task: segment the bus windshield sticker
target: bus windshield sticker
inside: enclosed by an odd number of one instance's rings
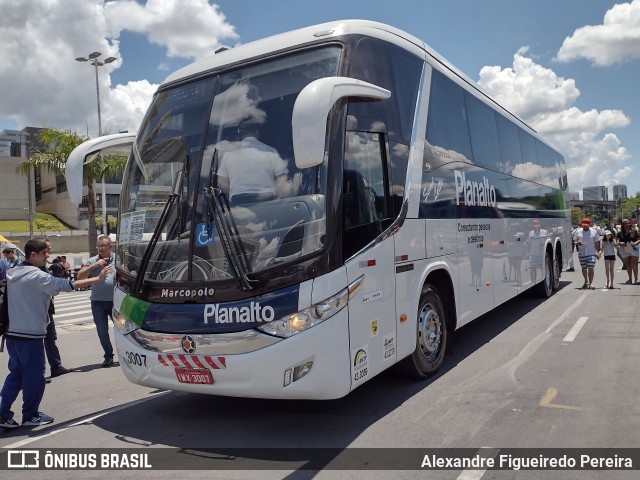
[[[198,247],[203,247],[211,245],[214,243],[215,235],[215,222],[211,222],[207,223],[197,223],[197,230],[195,244]]]
[[[121,245],[142,241],[143,236],[145,217],[145,212],[143,211],[138,212],[122,213],[120,221],[119,242]]]

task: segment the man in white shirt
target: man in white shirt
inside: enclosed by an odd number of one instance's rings
[[[223,156],[218,174],[218,185],[229,197],[229,201],[232,206],[271,200],[286,197],[296,193],[301,181],[300,175],[294,176],[293,182],[287,179],[287,162],[281,158],[276,149],[264,144],[258,140],[259,133],[256,125],[246,121],[239,127],[241,139],[237,149],[226,152]]]
[[[597,252],[600,251],[600,237],[595,229],[590,227],[591,223],[589,218],[584,218],[581,223],[582,229],[575,232],[573,238],[574,243],[578,248],[578,255],[584,279],[583,289],[596,289],[592,285],[594,274],[595,263],[598,258]]]

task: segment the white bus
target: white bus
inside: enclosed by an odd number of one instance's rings
[[[570,254],[570,215],[563,198],[567,187],[565,160],[535,132],[499,105],[420,40],[387,25],[359,20],[334,22],[293,31],[223,51],[171,74],[160,86],[136,135],[105,137],[82,144],[67,161],[70,196],[79,202],[82,164],[121,141],[134,143],[123,182],[117,239],[117,285],[114,297],[115,338],[121,367],[129,381],[152,387],[218,395],[270,398],[334,399],[343,396],[392,365],[417,378],[429,377],[443,364],[445,349],[455,330],[533,286],[547,297],[559,286],[560,274]],[[254,180],[259,149],[268,151],[276,172],[269,196],[235,194],[231,170],[254,165],[241,179],[246,184]],[[242,129],[251,122],[253,140],[264,145],[248,155]]]

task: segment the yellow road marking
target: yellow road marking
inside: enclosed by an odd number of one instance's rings
[[[556,404],[552,403],[556,397],[558,392],[557,389],[550,387],[540,401],[539,405],[543,407],[560,409],[575,410],[579,411],[584,410],[580,407],[572,406]]]

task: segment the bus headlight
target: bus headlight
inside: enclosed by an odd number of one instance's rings
[[[114,308],[112,312],[112,316],[115,326],[124,336],[140,328],[140,325],[137,324],[128,319],[127,317]]]
[[[261,326],[256,329],[271,335],[287,338],[310,328],[321,323],[335,315],[347,305],[349,300],[358,289],[362,283],[363,277],[360,277],[348,287],[342,290],[336,294],[308,308],[283,317]]]

